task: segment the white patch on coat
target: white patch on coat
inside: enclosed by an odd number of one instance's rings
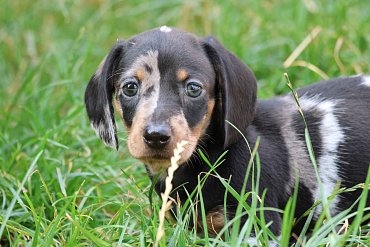
[[[318,97],[312,97],[308,98],[304,96],[299,101],[302,107],[303,111],[311,109],[317,109],[323,113],[323,117],[319,129],[322,150],[321,155],[317,160],[319,175],[321,179],[323,190],[323,195],[327,197],[333,194],[336,185],[340,179],[337,162],[338,162],[338,148],[345,137],[344,130],[340,125],[336,115],[334,114],[339,111],[336,108],[337,101],[331,100],[323,100]],[[335,214],[337,210],[336,208],[339,198],[335,197],[331,202],[330,206],[329,206],[331,214]],[[321,199],[321,194],[319,186],[317,186],[314,191],[313,196],[315,201]],[[322,206],[320,204],[316,210],[314,215],[315,219],[319,216],[322,210]],[[310,126],[308,126],[309,130]]]
[[[249,237],[246,241],[250,247],[257,247],[262,246],[262,243],[255,237]],[[268,246],[271,247],[276,247],[280,245],[274,241],[271,240],[267,242],[269,243]],[[280,239],[280,236],[277,238]]]
[[[287,194],[290,195],[295,186],[296,176],[299,176],[299,181],[312,190],[316,188],[317,184],[316,178],[310,160],[306,147],[306,143],[300,139],[293,125],[293,117],[298,115],[297,107],[293,98],[290,95],[283,98],[284,102],[282,104],[284,108],[281,112],[281,133],[283,137],[288,153],[288,157],[289,167],[293,168],[291,172],[290,179],[286,187]]]
[[[91,125],[92,127],[95,131],[98,137],[99,137],[103,140],[106,145],[113,148],[117,148],[116,133],[116,127],[112,119],[112,115],[110,112],[109,105],[105,105],[104,108],[104,119],[98,123],[92,122]]]
[[[162,32],[163,32],[167,33],[172,31],[172,29],[170,27],[166,26],[161,26],[159,30]]]
[[[102,139],[105,144],[106,145],[113,148],[117,148],[116,133],[116,128],[115,124],[112,119],[113,115],[110,111],[109,105],[107,103],[104,107],[104,115],[100,122],[92,121],[91,122],[91,126],[95,131],[97,135],[100,139]],[[100,80],[102,75],[103,69],[107,57],[106,55],[99,65],[94,75],[95,80]]]
[[[370,76],[364,76],[362,77],[363,81],[362,79],[362,85],[369,87],[370,87]]]
[[[254,237],[249,237],[247,241],[248,245],[252,247],[253,246],[260,246],[258,240]]]

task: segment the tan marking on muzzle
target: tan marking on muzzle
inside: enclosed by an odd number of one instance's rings
[[[207,112],[200,123],[193,128],[190,128],[187,122],[183,112],[174,116],[170,117],[169,121],[172,131],[171,141],[165,149],[161,151],[164,157],[168,157],[167,159],[159,160],[142,159],[147,164],[149,169],[152,174],[160,173],[166,170],[170,164],[170,158],[173,154],[176,143],[183,141],[187,141],[189,143],[185,146],[185,150],[182,152],[181,157],[179,164],[183,164],[187,162],[192,155],[196,148],[200,138],[204,135],[209,124],[215,103],[215,102],[212,98],[208,103],[208,108]],[[134,141],[141,144],[137,148],[144,152],[150,153],[150,152],[145,145],[142,140],[138,140]]]
[[[179,142],[183,140],[188,141],[188,143],[185,147],[185,149],[181,156],[180,164],[186,162],[191,156],[195,150],[200,139],[205,133],[209,125],[212,114],[214,108],[215,102],[213,99],[210,99],[208,103],[208,108],[207,112],[203,118],[201,122],[191,129],[188,125],[185,117],[182,111],[180,114],[170,118],[170,123],[173,130],[173,134],[172,142],[175,143]]]
[[[141,159],[144,163],[146,160],[145,158],[151,154],[150,150],[145,143],[143,137],[144,131],[146,126],[150,119],[153,112],[153,106],[154,102],[152,102],[152,97],[148,99],[142,98],[136,110],[136,114],[135,115],[132,123],[131,130],[128,136],[127,142],[130,153],[136,158]]]
[[[206,114],[203,118],[203,119],[199,124],[195,126],[192,132],[194,133],[192,134],[198,137],[198,139],[204,135],[206,130],[209,125],[213,110],[215,105],[215,101],[214,99],[210,99],[208,103],[208,109]]]
[[[163,159],[148,158],[153,151],[149,148],[145,144],[142,137],[137,139],[133,141],[135,148],[142,153],[138,154],[145,158],[138,158],[146,164],[151,174],[164,173],[166,169],[171,165],[170,160],[172,156],[177,143],[183,140],[189,140],[188,136],[190,136],[190,130],[187,123],[183,113],[170,117],[169,121],[172,131],[171,141],[164,149],[160,151]],[[177,163],[181,164],[185,162],[191,155],[196,145],[192,142],[187,144],[184,151],[182,152],[180,161]],[[142,129],[141,137],[142,135],[145,129]]]
[[[173,132],[173,134],[171,142],[171,148],[173,149],[175,144],[184,140],[189,142],[186,146],[185,144],[185,150],[182,152],[181,157],[179,164],[183,163],[188,160],[195,149],[197,142],[197,140],[196,140],[192,137],[191,132],[184,115],[182,111],[180,114],[171,117],[169,121]]]

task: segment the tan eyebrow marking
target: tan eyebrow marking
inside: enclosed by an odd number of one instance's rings
[[[142,69],[140,69],[136,71],[136,76],[138,80],[142,81],[144,79],[145,75],[145,71]]]
[[[178,80],[181,81],[185,81],[183,80],[187,79],[188,75],[188,72],[184,69],[182,68],[178,70],[176,75],[177,75]]]

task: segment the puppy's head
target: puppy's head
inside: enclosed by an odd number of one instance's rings
[[[85,93],[85,104],[92,126],[107,145],[118,148],[115,120],[113,114],[113,101],[125,124],[128,132],[127,144],[131,154],[145,163],[154,174],[168,167],[176,143],[182,140],[188,141],[180,163],[185,163],[191,156],[200,140],[207,133],[207,129],[212,128],[212,139],[220,142],[220,146],[226,147],[236,142],[240,137],[236,130],[224,122],[227,120],[236,125],[240,130],[244,131],[253,118],[256,93],[256,83],[252,72],[238,59],[224,48],[212,37],[202,39],[180,30],[164,27],[142,33],[126,41],[117,42],[90,80]]]

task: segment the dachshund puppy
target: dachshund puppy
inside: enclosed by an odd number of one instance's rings
[[[158,194],[165,190],[164,178],[176,143],[183,140],[188,142],[173,180],[173,197],[185,202],[191,192],[197,187],[198,177],[210,171],[210,167],[199,157],[198,149],[202,150],[211,162],[215,162],[219,156],[228,150],[223,163],[216,168],[216,172],[225,179],[230,179],[230,184],[236,191],[241,192],[251,154],[242,134],[246,137],[253,149],[259,136],[260,140],[258,150],[261,166],[259,186],[261,193],[266,190],[264,207],[283,208],[293,192],[298,178],[298,197],[296,215],[300,216],[322,197],[306,145],[304,131],[305,127],[292,93],[266,100],[256,100],[257,89],[255,76],[247,66],[212,37],[201,38],[174,28],[162,27],[136,35],[127,41],[118,41],[92,77],[85,92],[85,101],[87,113],[93,127],[106,145],[118,149],[114,108],[122,118],[128,132],[127,145],[130,153],[145,164],[150,178],[160,177],[155,187]],[[370,162],[370,76],[355,76],[324,81],[298,90],[300,104],[306,118],[322,184],[324,195],[330,196],[338,185],[348,188],[364,182]],[[216,232],[223,228],[225,211],[229,220],[234,217],[238,202],[231,194],[224,205],[225,188],[217,177],[209,176],[201,189],[209,228]],[[352,205],[362,192],[357,191],[338,195],[330,203],[330,213],[334,215]],[[264,211],[266,222],[271,222],[270,231],[279,236],[281,229],[282,215],[275,211]],[[319,206],[314,213],[314,219],[318,218],[322,210]],[[246,191],[252,190],[252,181],[248,179]]]

